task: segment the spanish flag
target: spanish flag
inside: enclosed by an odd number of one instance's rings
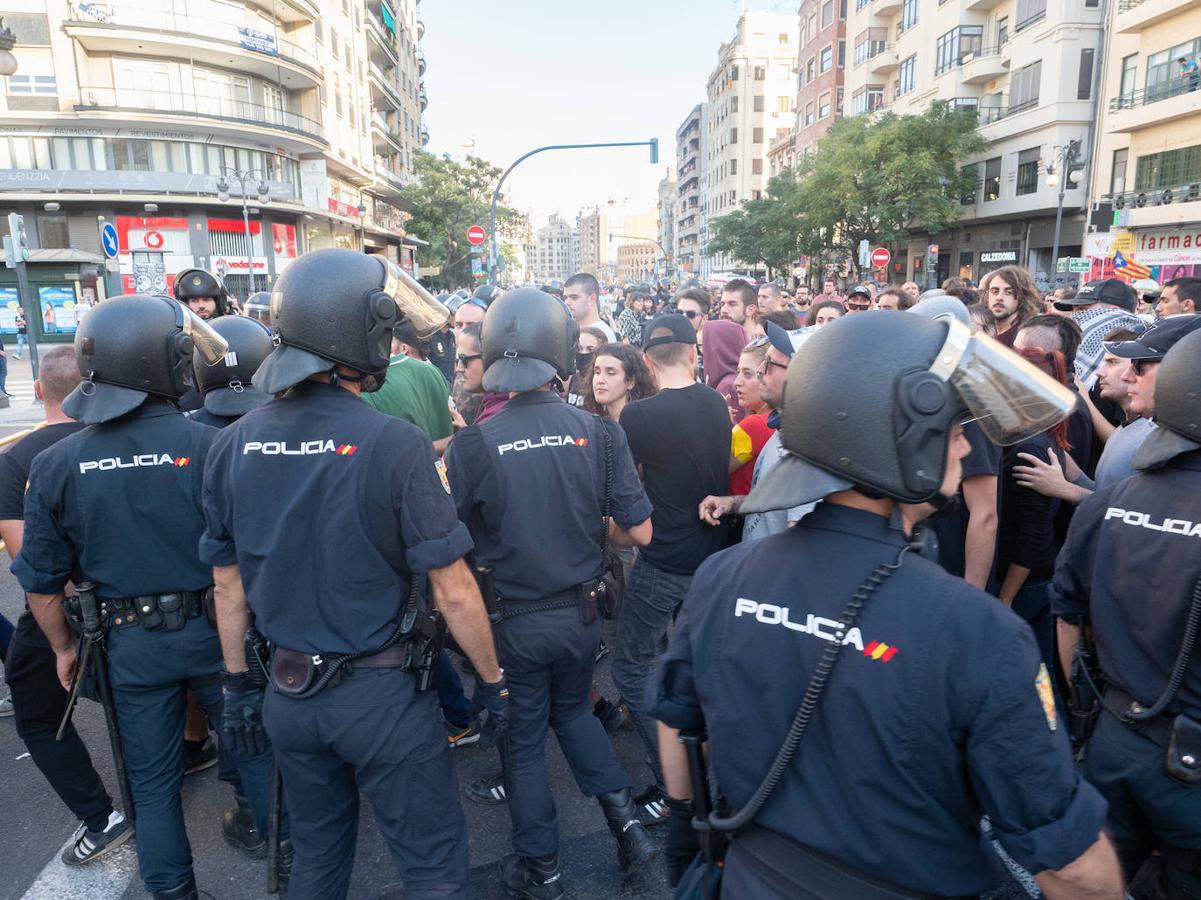
[[[1136,262],[1131,258],[1127,259],[1120,252],[1115,250],[1113,264],[1115,273],[1131,280],[1145,279],[1151,277],[1151,270],[1147,267]]]

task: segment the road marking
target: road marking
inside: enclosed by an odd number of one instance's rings
[[[19,761],[26,758],[30,757],[31,755],[28,751],[16,757],[14,761]]]
[[[103,857],[82,867],[70,867],[61,861],[61,852],[73,843],[73,836],[57,852],[22,896],[22,900],[120,900],[137,873],[137,858],[134,840],[130,840]]]

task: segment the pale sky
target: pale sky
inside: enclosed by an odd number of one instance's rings
[[[475,154],[504,169],[529,149],[548,144],[660,139],[660,165],[651,166],[647,147],[578,151],[550,151],[523,162],[506,181],[505,190],[513,206],[533,213],[535,227],[556,211],[573,221],[578,208],[615,202],[647,208],[657,204],[657,185],[675,158],[674,132],[695,104],[704,100],[707,76],[716,64],[719,45],[734,36],[739,12],[744,7],[795,14],[796,0],[507,0],[425,0],[417,10],[426,27],[422,47],[427,58],[429,151],[461,158],[474,139]]]

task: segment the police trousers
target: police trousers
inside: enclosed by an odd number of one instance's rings
[[[630,711],[649,758],[656,784],[662,789],[664,783],[658,752],[658,724],[646,711],[646,686],[657,660],[666,649],[668,631],[691,583],[693,576],[670,573],[655,567],[640,556],[634,564],[626,584],[612,665],[612,677]]]
[[[1188,787],[1172,779],[1163,769],[1164,748],[1120,722],[1112,715],[1102,711],[1095,730],[1086,747],[1083,763],[1083,775],[1102,793],[1109,805],[1107,825],[1113,839],[1126,877],[1131,880],[1155,849],[1163,856],[1163,879],[1167,896],[1174,898],[1201,898],[1201,786]]]
[[[360,791],[370,800],[379,829],[388,846],[410,899],[469,897],[469,871],[466,830],[457,792],[457,780],[434,692],[417,692],[414,675],[397,669],[353,668],[341,681],[310,698],[294,700],[269,687],[264,708],[264,724],[274,746],[288,804],[295,857],[288,893],[289,900],[342,900],[348,896],[358,830]]]
[[[507,777],[514,852],[523,857],[546,856],[559,850],[557,817],[545,762],[545,749],[548,727],[553,729],[580,791],[589,797],[630,787],[630,778],[618,761],[614,748],[599,719],[593,715],[589,698],[595,654],[600,640],[601,621],[583,626],[577,606],[536,612],[506,618],[497,629],[497,650],[510,692],[508,746],[500,747]]]
[[[34,763],[72,814],[95,831],[104,827],[113,808],[112,800],[94,767],[87,749],[72,723],[68,724],[61,741],[56,740],[56,732],[67,707],[68,695],[58,680],[55,655],[30,612],[21,615],[5,664],[5,681],[11,689],[17,734],[23,741]]]
[[[216,631],[203,616],[188,620],[183,629],[175,632],[147,631],[139,626],[110,631],[108,641],[109,672],[137,821],[136,832],[140,871],[147,891],[170,890],[192,879],[192,857],[184,822],[180,793],[184,770],[182,750],[186,711],[186,688],[192,688],[210,723],[219,727],[223,705],[220,678],[222,656]],[[266,834],[273,760],[269,751],[252,757],[237,757],[236,764],[243,788],[262,833]]]

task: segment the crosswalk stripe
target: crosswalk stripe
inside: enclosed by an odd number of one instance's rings
[[[61,861],[61,852],[74,844],[74,835],[54,855],[22,896],[22,900],[120,900],[137,873],[137,856],[134,841],[130,841],[103,857],[81,867],[69,867]]]

